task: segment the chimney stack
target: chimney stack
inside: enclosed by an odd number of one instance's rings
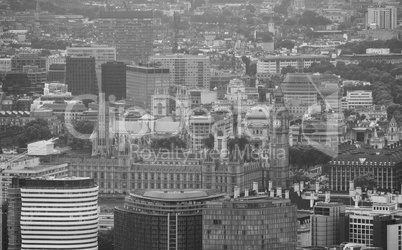
[[[274,196],[274,189],[271,189],[270,192],[270,197],[273,198],[274,198],[275,194]]]
[[[315,185],[315,192],[318,193],[320,188],[320,186],[319,182],[316,182]]]
[[[304,190],[304,181],[301,181],[300,184],[300,191],[303,192]]]
[[[268,191],[271,191],[272,187],[272,181],[269,181],[269,184]]]
[[[350,181],[349,184],[349,190],[354,190],[354,181]]]
[[[235,186],[234,189],[234,198],[236,198],[234,199],[239,198],[240,194],[240,190],[238,186]]]
[[[283,198],[282,197],[282,187],[277,187],[277,197]]]
[[[300,184],[298,183],[294,183],[294,190],[295,192],[299,192],[300,190]]]
[[[249,190],[247,189],[245,189],[245,192],[244,197],[248,197],[249,195]]]
[[[285,190],[285,199],[289,199],[290,198],[289,191],[290,190]]]
[[[328,203],[330,202],[330,191],[326,191],[325,196],[325,202]]]
[[[253,189],[258,195],[258,182],[253,182]]]

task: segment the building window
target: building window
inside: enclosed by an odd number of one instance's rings
[[[216,225],[221,225],[222,223],[222,221],[220,220],[213,220],[213,224]]]
[[[157,112],[160,116],[162,113],[162,105],[163,104],[159,103],[157,105]]]

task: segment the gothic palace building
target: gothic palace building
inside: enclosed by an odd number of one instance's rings
[[[267,173],[264,162],[246,162],[233,160],[227,161],[223,161],[201,160],[193,155],[186,160],[179,156],[175,158],[169,159],[145,160],[131,164],[123,164],[116,159],[84,158],[57,158],[58,161],[69,163],[69,176],[86,177],[93,178],[98,185],[100,194],[127,194],[137,189],[216,189],[232,195],[235,186],[239,187],[241,191],[248,189],[252,189],[253,182],[257,182],[260,187],[267,187],[268,180]]]

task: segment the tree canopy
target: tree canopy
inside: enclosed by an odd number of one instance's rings
[[[277,49],[283,48],[290,49],[294,48],[295,44],[295,43],[289,40],[280,40],[276,42],[274,46],[276,50]]]
[[[92,122],[85,120],[80,120],[74,124],[74,129],[79,133],[85,135],[90,135],[93,133],[94,129],[94,125]],[[68,144],[72,149],[77,150],[83,149],[86,148],[91,148],[92,146],[91,141],[88,139],[84,139],[73,137]]]
[[[98,240],[98,244],[99,250],[112,250],[114,246],[113,247],[114,241],[114,230],[113,228],[110,230],[105,230],[99,231]]]
[[[401,53],[402,47],[402,41],[394,38],[395,39],[386,40],[362,41],[356,42],[352,42],[341,45],[337,47],[342,50],[342,54],[366,54],[366,49],[369,48],[389,48],[391,53]]]
[[[314,11],[306,10],[302,15],[300,19],[299,20],[299,25],[306,26],[317,26],[328,25],[332,23],[330,20],[324,17],[319,15],[315,12]]]
[[[23,133],[18,139],[21,148],[22,147],[26,147],[28,143],[29,143],[42,140],[47,140],[51,138],[52,136],[51,132],[48,125],[47,121],[42,119],[37,119],[32,121],[31,121],[26,124],[23,129]]]
[[[402,64],[395,64],[384,62],[375,62],[366,60],[361,62],[358,64],[350,64],[347,66],[343,63],[337,63],[335,67],[331,62],[324,61],[317,63],[312,63],[309,68],[304,69],[304,72],[321,73],[330,73],[338,75],[345,79],[363,81],[372,83],[367,86],[345,87],[344,91],[351,90],[372,90],[373,94],[374,104],[389,106],[393,104],[402,104],[402,79],[398,77],[402,74]]]
[[[285,75],[289,73],[296,73],[297,71],[298,70],[294,67],[290,65],[287,66],[282,68],[281,73],[281,74]]]
[[[158,152],[162,150],[166,151],[166,152],[176,148],[181,149],[186,148],[186,142],[183,140],[178,136],[172,136],[174,137],[153,139],[151,144],[151,148],[156,152]]]
[[[214,147],[214,136],[211,134],[210,133],[208,137],[203,139],[203,143],[205,147],[209,149],[213,149]]]
[[[377,182],[373,174],[374,173],[366,173],[368,174],[361,175],[354,179],[354,186],[356,187],[360,187],[364,190],[368,189],[371,190],[376,187],[377,183]]]
[[[243,137],[237,137],[228,139],[227,145],[228,143],[228,148],[229,152],[234,152],[235,149],[236,151],[236,147],[237,145],[239,150],[240,149],[242,151],[246,149],[246,147],[249,143],[248,139],[246,137],[242,136]]]
[[[324,164],[328,163],[332,158],[332,157],[319,150],[315,148],[310,145],[296,145],[289,148],[289,162],[291,166],[299,168],[308,169],[308,167],[313,166]]]

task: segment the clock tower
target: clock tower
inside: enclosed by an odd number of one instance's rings
[[[290,183],[289,182],[289,112],[285,106],[283,93],[279,86],[274,92],[273,101],[273,108],[270,115],[270,129],[269,133],[270,145],[270,158],[269,175],[271,182],[272,180],[273,187],[277,187],[288,188]]]

